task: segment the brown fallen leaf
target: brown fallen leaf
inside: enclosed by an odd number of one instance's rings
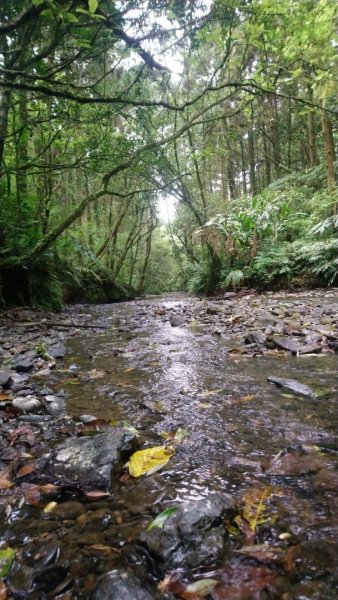
[[[41,498],[41,493],[38,485],[34,484],[25,483],[21,486],[24,492],[25,502],[33,506],[39,506]]]
[[[86,498],[93,501],[94,500],[99,500],[103,498],[108,497],[111,495],[109,494],[111,493],[98,490],[94,490],[86,492],[85,493]]]
[[[10,488],[14,485],[7,479],[0,479],[0,490],[5,490]]]
[[[262,562],[275,563],[283,563],[285,555],[285,549],[277,546],[272,546],[268,544],[253,544],[255,545],[244,546],[234,552],[253,558]]]
[[[0,600],[7,600],[8,596],[7,590],[6,586],[4,582],[0,580]]]
[[[23,465],[18,471],[16,475],[17,478],[19,478],[30,474],[35,471],[35,466],[31,464],[25,464],[27,465]]]
[[[284,568],[286,572],[286,573],[290,573],[295,570],[296,566],[296,560],[300,555],[300,547],[299,545],[295,545],[288,548],[285,559]]]

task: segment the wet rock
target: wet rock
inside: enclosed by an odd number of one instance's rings
[[[26,375],[12,372],[12,377],[11,390],[15,393],[16,393],[28,387],[30,378],[29,375]]]
[[[283,378],[274,376],[269,376],[267,379],[269,382],[274,384],[278,387],[280,387],[288,391],[302,395],[312,398],[316,398],[316,394],[314,390],[310,387],[296,380],[292,379]]]
[[[250,344],[265,345],[265,339],[266,339],[264,335],[261,331],[255,331],[251,332],[245,336],[245,344]]]
[[[131,573],[120,569],[115,569],[99,577],[93,597],[94,600],[154,600],[154,596],[147,591],[142,585],[140,581]]]
[[[58,342],[49,347],[48,352],[48,354],[52,357],[56,359],[63,359],[66,353],[66,349],[65,345],[61,342]]]
[[[338,546],[337,542],[333,542],[326,540],[319,540],[315,541],[303,542],[294,558],[294,570],[293,574],[297,574],[308,579],[329,579],[337,585],[338,581],[338,571],[337,556]],[[329,596],[333,598],[335,596]]]
[[[90,422],[95,421],[97,420],[97,416],[86,414],[82,415],[79,418],[80,421],[85,424]]]
[[[32,590],[35,592],[51,592],[57,589],[66,579],[71,583],[71,580],[67,579],[68,572],[67,568],[62,565],[51,565],[46,567],[37,573],[34,577],[32,581]],[[62,591],[64,591],[64,587],[62,585]]]
[[[317,473],[322,469],[325,464],[325,459],[319,454],[314,452],[306,453],[302,447],[296,448],[289,448],[280,452],[272,461],[270,467],[266,470],[269,474],[286,476],[291,477],[299,477],[303,475],[308,475]]]
[[[276,347],[293,353],[297,353],[298,351],[298,345],[296,341],[288,337],[278,336],[273,336],[272,335],[271,340],[275,345]]]
[[[11,386],[14,382],[12,375],[13,375],[12,371],[8,370],[0,370],[0,385],[3,389],[7,389],[11,387]]]
[[[79,525],[86,525],[86,526],[90,525],[91,530],[95,528],[102,530],[102,527],[106,527],[112,522],[113,518],[112,512],[106,508],[102,508],[97,510],[96,510],[89,513],[83,514],[79,517],[77,521]]]
[[[32,371],[34,367],[34,361],[36,357],[36,353],[34,352],[30,352],[20,355],[13,359],[12,364],[12,368],[18,372],[23,372],[23,373]]]
[[[24,548],[23,555],[24,559],[30,566],[42,568],[56,561],[60,554],[60,547],[52,543],[38,543],[34,542]]]
[[[210,315],[217,315],[223,312],[223,308],[220,306],[212,304],[208,304],[207,308],[206,309],[206,313]]]
[[[69,481],[86,483],[103,488],[109,488],[111,480],[111,472],[112,468],[117,467],[121,458],[121,451],[129,449],[129,443],[134,438],[133,434],[116,428],[112,432],[95,435],[94,437],[72,438],[68,440],[54,449],[54,455],[51,469],[54,475],[62,479],[63,478]]]
[[[299,347],[297,353],[299,355],[309,354],[316,353],[320,353],[323,349],[323,347],[319,344],[314,344],[312,345],[304,345]]]
[[[13,407],[23,412],[31,412],[40,408],[41,408],[41,404],[40,400],[36,397],[31,395],[27,395],[26,397],[19,397],[15,398],[12,402]]]
[[[222,524],[222,519],[226,514],[234,510],[233,500],[226,494],[214,493],[203,499],[181,505],[178,510],[165,520],[162,528],[156,528],[141,534],[140,541],[147,546],[151,554],[161,561],[164,570],[180,566],[191,568],[216,562],[224,557],[227,549],[224,528]]]
[[[54,395],[48,394],[47,394],[44,399],[45,401],[47,412],[53,415],[58,414],[65,410],[65,405],[64,400],[62,397]]]
[[[76,519],[85,512],[85,507],[81,502],[75,501],[68,501],[57,505],[52,511],[46,514],[46,518],[53,520],[58,520],[62,521],[67,520],[74,520]]]
[[[177,327],[181,326],[185,324],[185,320],[182,316],[178,315],[174,315],[170,317],[170,323],[172,327]]]
[[[284,323],[278,319],[279,318],[269,312],[264,310],[259,310],[256,315],[256,320],[264,325],[280,325],[284,326]]]
[[[49,377],[51,373],[51,372],[50,368],[46,367],[46,368],[41,369],[32,375],[32,377],[37,378]]]
[[[338,304],[323,304],[321,308],[322,314],[327,315],[337,315],[338,313]]]
[[[25,415],[20,415],[18,418],[19,421],[23,421],[33,423],[39,423],[51,421],[52,417],[49,415],[33,415],[23,414]]]

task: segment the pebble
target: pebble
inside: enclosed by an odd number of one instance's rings
[[[12,402],[12,406],[19,410],[23,412],[31,412],[37,409],[41,408],[41,404],[40,400],[36,397],[31,395],[29,395],[25,397],[19,397],[15,398]]]

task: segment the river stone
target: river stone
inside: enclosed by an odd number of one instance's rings
[[[49,355],[56,359],[61,359],[65,356],[66,352],[66,348],[64,344],[62,342],[58,342],[49,347],[48,352]]]
[[[111,432],[98,434],[92,437],[70,438],[60,445],[55,447],[52,460],[52,472],[58,477],[75,483],[88,484],[106,489],[110,486],[112,468],[117,467],[121,458],[121,451],[129,449],[129,442],[134,438],[133,434],[117,428]]]
[[[170,317],[170,323],[172,327],[179,327],[185,324],[186,322],[184,318],[182,316],[178,315],[174,315]]]
[[[36,353],[34,352],[29,352],[18,356],[13,359],[12,364],[12,368],[18,372],[22,372],[24,373],[33,370],[34,364],[34,360],[36,357]]]
[[[216,562],[223,558],[227,550],[225,530],[222,521],[226,513],[233,512],[235,508],[232,498],[228,494],[215,493],[210,495],[205,499],[201,499],[181,505],[178,510],[165,520],[162,528],[154,528],[149,532],[141,533],[140,542],[146,545],[151,554],[161,562],[164,570],[181,566],[191,568]]]
[[[48,413],[53,415],[58,414],[65,411],[65,405],[64,398],[61,397],[56,395],[51,394],[47,394],[44,399],[45,399],[46,406],[47,410]]]
[[[271,339],[276,346],[284,350],[289,351],[293,353],[297,353],[299,347],[297,342],[291,338],[282,336],[272,336]]]
[[[245,336],[245,344],[250,344],[265,345],[266,336],[260,331],[252,331]]]
[[[99,577],[97,582],[96,589],[93,596],[93,600],[154,600],[154,596],[151,594],[141,586],[141,582],[131,573],[120,569],[115,569]]]
[[[11,387],[11,386],[13,383],[12,371],[8,370],[2,370],[1,368],[0,373],[0,386],[4,389]]]
[[[206,314],[212,315],[216,315],[221,313],[223,312],[223,308],[220,306],[212,304],[208,304],[206,308]]]
[[[316,398],[316,393],[311,387],[296,380],[292,379],[284,378],[273,376],[269,376],[267,379],[269,382],[275,384],[277,387],[282,388],[288,391],[312,398]]]
[[[30,395],[29,395],[25,397],[19,397],[15,398],[12,402],[12,406],[19,410],[23,412],[31,412],[37,409],[41,408],[41,403],[39,399],[34,396]]]
[[[46,514],[46,518],[53,520],[61,520],[59,521],[68,520],[74,520],[76,519],[85,512],[85,508],[83,504],[75,500],[72,501],[64,502],[57,505],[51,512]]]

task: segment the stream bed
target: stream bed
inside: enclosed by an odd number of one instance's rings
[[[24,451],[36,460],[33,469],[11,479],[1,501],[0,551],[10,548],[16,556],[0,588],[0,598],[78,598],[147,600],[151,598],[276,600],[338,599],[338,515],[337,511],[338,459],[337,421],[338,417],[337,340],[338,290],[298,294],[229,295],[222,299],[201,300],[182,296],[149,299],[111,305],[69,307],[66,318],[89,325],[71,335],[66,325],[62,331],[68,352],[36,385],[48,387],[49,396],[64,397],[65,411],[44,422],[45,411],[26,411],[3,419],[4,434],[11,437],[11,448],[21,441],[20,469],[25,465],[22,454],[23,439],[10,433],[23,425],[34,433],[34,440]],[[84,436],[93,443],[116,426],[124,428],[134,439],[114,472],[107,494],[89,483],[50,475],[54,447],[71,437]],[[162,469],[148,476],[132,477],[125,465],[132,451],[164,445],[173,445],[172,456]],[[191,513],[203,513],[194,530],[186,531],[174,511],[183,506]],[[205,507],[221,498],[226,507],[212,523],[204,513]],[[156,516],[171,508],[173,514],[147,534],[147,529]],[[214,532],[217,547],[221,528],[222,541],[216,552],[210,547],[210,529]],[[182,549],[180,557],[170,543],[173,530],[178,538],[171,541]],[[5,455],[2,468],[10,463]]]

